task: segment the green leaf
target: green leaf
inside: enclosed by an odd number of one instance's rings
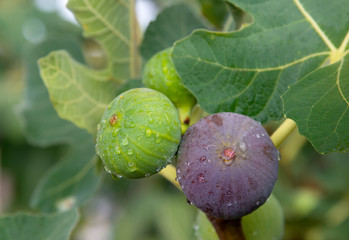
[[[85,131],[78,128],[70,122],[59,118],[50,101],[48,93],[46,88],[40,77],[39,70],[37,66],[37,60],[41,57],[47,55],[50,51],[63,48],[70,52],[74,57],[80,61],[82,61],[83,57],[80,48],[80,41],[78,41],[76,36],[74,37],[65,35],[64,37],[59,37],[55,36],[49,37],[46,41],[35,47],[27,48],[27,50],[24,54],[24,57],[26,72],[24,99],[18,108],[24,127],[26,137],[29,141],[32,144],[44,147],[60,143],[65,143],[70,142],[75,135],[78,135]]]
[[[77,209],[60,213],[48,214],[40,214],[18,213],[1,217],[0,220],[0,235],[2,240],[48,240],[46,239],[55,240],[68,240],[71,234],[72,230],[76,224],[78,220],[79,216]]]
[[[347,54],[344,58],[337,62],[328,66],[320,68],[307,75],[297,83],[291,86],[283,97],[286,116],[295,120],[299,128],[300,133],[307,137],[317,151],[321,153],[327,153],[335,151],[349,151],[349,110],[349,55]]]
[[[37,208],[45,212],[68,210],[74,207],[80,206],[85,200],[95,192],[99,182],[95,167],[97,159],[94,152],[94,145],[90,135],[86,134],[77,135],[82,138],[80,139],[75,138],[76,141],[80,141],[79,145],[77,142],[71,146],[71,151],[55,166],[42,178],[35,191],[31,199],[30,205],[34,208]]]
[[[54,106],[60,117],[71,121],[80,127],[86,129],[93,134],[97,131],[96,127],[109,102],[115,97],[115,93],[118,87],[116,82],[110,81],[108,72],[104,70],[100,71],[92,70],[73,60],[66,51],[56,51],[49,54],[49,55],[39,60],[39,64],[41,76],[50,94],[50,99]]]
[[[228,2],[244,10],[253,17],[254,22],[238,32],[222,33],[203,31],[197,31],[187,38],[176,43],[172,55],[177,70],[185,85],[196,97],[200,105],[207,111],[211,113],[225,111],[237,112],[250,116],[263,123],[283,118],[283,106],[280,96],[285,93],[287,87],[322,65],[329,59],[335,59],[335,48],[339,49],[347,33],[349,26],[347,19],[349,9],[342,6],[347,5],[347,0],[325,1],[311,0],[307,1],[271,0],[248,1],[242,0],[230,0]],[[330,35],[331,46],[324,37],[306,13],[314,16],[316,21],[322,30]],[[311,10],[310,12],[305,12],[303,8]]]
[[[139,76],[141,67],[140,58],[138,51],[138,45],[140,41],[140,33],[135,15],[134,6],[134,0],[70,0],[67,5],[68,8],[73,11],[76,18],[83,28],[85,37],[93,38],[100,43],[108,57],[108,63],[112,76],[120,80],[126,80]]]
[[[224,1],[208,0],[199,0],[198,2],[200,3],[201,7],[201,11],[204,16],[215,26],[220,29],[222,28],[228,16],[228,9],[225,2]]]
[[[82,55],[78,48],[80,44],[74,37],[64,35],[60,37],[55,36],[36,46],[28,49],[25,53],[25,61],[27,74],[24,99],[20,107],[21,118],[24,123],[26,137],[32,144],[45,147],[57,144],[69,144],[69,151],[63,160],[61,161],[48,172],[37,187],[31,201],[31,205],[43,211],[54,211],[60,209],[66,209],[80,205],[94,192],[98,185],[99,179],[94,169],[95,158],[94,147],[94,142],[91,135],[69,122],[58,117],[50,102],[46,88],[40,78],[39,71],[36,65],[37,59],[45,55],[52,50],[64,48],[68,50],[76,59],[82,59]]]
[[[186,36],[191,33],[194,29],[201,28],[206,28],[203,22],[189,6],[185,4],[178,4],[169,7],[163,10],[157,17],[155,21],[150,23],[144,34],[144,39],[141,46],[140,50],[144,59],[148,59],[158,52],[171,46],[176,41]]]
[[[196,209],[192,206],[186,205],[186,200],[183,194],[179,192],[172,193],[170,192],[165,192],[160,188],[155,185],[153,185],[145,191],[141,191],[137,193],[137,197],[127,202],[123,212],[116,222],[114,229],[114,238],[112,239],[119,240],[119,239],[126,240],[138,239],[147,240],[154,239],[169,240],[193,240],[193,235],[192,223],[195,219]]]

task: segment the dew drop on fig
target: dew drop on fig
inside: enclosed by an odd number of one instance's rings
[[[151,129],[150,129],[147,127],[145,131],[146,137],[150,137],[152,133]]]
[[[125,146],[128,145],[128,137],[127,136],[123,139],[121,144]]]

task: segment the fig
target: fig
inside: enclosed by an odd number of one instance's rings
[[[191,108],[195,105],[196,99],[185,87],[181,80],[176,71],[173,63],[170,57],[170,53],[173,48],[168,48],[156,54],[146,63],[143,74],[143,82],[145,86],[163,93],[170,99],[179,110],[181,122],[184,123],[190,115]]]
[[[195,124],[190,126],[182,138],[177,155],[177,179],[188,200],[208,215],[218,219],[238,219],[252,212],[264,203],[270,195],[277,179],[279,154],[265,130],[260,123],[247,116],[235,113],[224,112],[211,115],[200,120]]]
[[[108,106],[98,127],[96,143],[96,152],[102,160],[105,167],[106,171],[118,177],[137,178],[147,177],[158,172],[168,164],[170,163],[178,148],[181,136],[181,126],[177,110],[171,101],[163,94],[155,90],[144,88],[136,88],[127,91],[116,97]]]
[[[284,217],[281,205],[280,204],[276,197],[272,194],[262,206],[252,213],[241,218],[241,223],[244,236],[246,240],[265,240],[276,239],[274,240],[282,239],[284,231]],[[195,234],[198,239],[207,240],[220,240],[213,226],[209,220],[203,212],[199,211],[194,229],[195,229]]]

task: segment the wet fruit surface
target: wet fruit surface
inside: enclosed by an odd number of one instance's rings
[[[154,55],[146,64],[144,69],[143,82],[147,87],[154,89],[161,92],[167,96],[173,102],[176,107],[187,106],[193,106],[196,101],[195,97],[187,90],[176,72],[173,64],[170,57],[171,48],[168,48]]]
[[[269,196],[277,179],[278,165],[278,152],[271,141],[267,133],[259,123],[252,119],[243,115],[232,113],[219,113],[209,116],[201,120],[189,128],[183,137],[179,149],[177,163],[177,178],[188,200],[206,213],[216,218],[231,219],[239,218],[253,211],[263,204]]]
[[[140,88],[127,91],[120,95],[111,102],[107,108],[98,127],[96,151],[104,163],[106,171],[117,177],[139,178],[149,176],[159,171],[171,162],[172,158],[177,150],[181,135],[181,127],[177,110],[170,100],[164,95],[154,90],[145,88]]]

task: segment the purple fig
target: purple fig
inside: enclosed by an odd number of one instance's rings
[[[179,147],[177,165],[177,178],[183,191],[187,197],[188,201],[192,203],[208,215],[220,219],[237,219],[252,212],[264,203],[270,195],[277,178],[279,154],[265,130],[260,123],[247,116],[234,113],[217,113],[202,119],[188,129],[183,137]]]

